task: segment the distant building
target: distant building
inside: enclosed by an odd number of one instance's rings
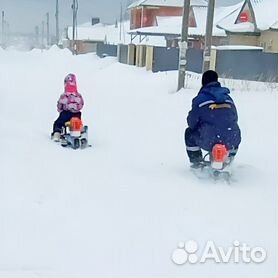
[[[156,26],[157,24],[156,18],[159,16],[162,17],[167,16],[180,16],[183,14],[183,10],[184,0],[139,0],[131,4],[128,8],[130,11],[130,29],[136,29],[146,27]],[[207,2],[204,0],[192,0],[190,5],[201,6],[207,7]]]
[[[228,43],[232,45],[240,44],[243,45],[262,46],[265,52],[273,52],[278,53],[278,0],[245,0],[241,5],[241,7],[218,22],[217,26],[225,31],[228,37]]]
[[[98,17],[93,17],[91,20],[91,22],[92,26],[97,24],[100,23],[100,18]]]
[[[77,26],[77,38],[75,42],[77,48],[77,52],[80,54],[91,52],[96,52],[98,42],[99,43],[106,43],[111,44],[128,43],[130,40],[130,36],[126,33],[129,29],[129,21],[120,22],[117,24],[109,24],[97,23],[96,24],[97,20],[93,19],[91,21]],[[73,32],[72,26],[69,26],[66,30],[65,38],[63,42],[64,47],[71,49],[73,44],[72,38]]]
[[[171,47],[178,47],[178,43],[180,39],[181,35],[182,20],[182,16],[155,16],[155,24],[152,26],[134,29],[133,29],[128,33],[132,36],[132,40],[139,36],[142,43],[149,37],[164,37],[166,41],[166,46]],[[191,4],[189,14],[189,28],[188,32],[189,40],[189,47],[203,49],[205,42],[206,21],[207,13],[207,5],[205,3],[198,1],[192,1]],[[227,36],[224,30],[217,27],[217,22],[235,11],[241,7],[241,4],[236,4],[236,5],[224,7],[219,7],[215,8],[213,31],[212,44],[217,46],[227,44]],[[155,2],[159,2],[158,0]]]

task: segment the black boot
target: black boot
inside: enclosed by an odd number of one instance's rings
[[[192,163],[192,167],[198,168],[201,164],[203,160],[202,153],[202,151],[200,150],[195,151],[191,151],[187,150],[187,152],[189,159],[190,163]]]

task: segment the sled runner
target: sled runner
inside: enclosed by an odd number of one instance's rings
[[[221,144],[217,144],[213,146],[212,152],[208,152],[204,157],[202,161],[197,165],[192,165],[192,168],[194,171],[200,177],[202,177],[202,174],[206,174],[205,170],[209,170],[206,172],[214,179],[223,179],[227,181],[229,181],[231,176],[231,171],[230,167],[232,162],[235,155],[235,153],[231,151],[231,152],[228,151],[225,145]]]

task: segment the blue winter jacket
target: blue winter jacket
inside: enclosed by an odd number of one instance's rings
[[[237,111],[234,103],[231,97],[229,96],[230,92],[228,88],[222,87],[219,82],[213,82],[202,87],[197,96],[192,100],[192,108],[188,115],[187,121],[189,128],[195,131],[198,131],[199,136],[198,141],[200,147],[205,150],[211,151],[214,144],[220,143],[225,144],[228,149],[238,148],[241,141],[241,135],[238,123]]]

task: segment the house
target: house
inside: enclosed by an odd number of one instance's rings
[[[130,11],[130,28],[131,30],[140,28],[149,27],[157,25],[156,18],[160,16],[160,17],[177,16],[182,16],[183,12],[184,0],[139,0],[131,4],[128,8]],[[198,6],[202,6],[206,7],[208,3],[204,0],[192,0],[192,5]]]
[[[182,16],[156,16],[155,20],[156,22],[155,26],[141,28],[130,30],[129,34],[132,36],[132,40],[138,36],[140,36],[142,41],[149,37],[157,36],[164,37],[166,41],[164,46],[173,47],[177,47],[180,39],[181,34],[182,20]],[[207,6],[204,5],[194,4],[194,1],[191,5],[189,13],[189,28],[188,32],[189,40],[189,47],[194,48],[198,48],[203,49],[205,42],[206,21],[207,13]],[[227,44],[227,36],[224,30],[217,27],[217,22],[223,18],[228,16],[241,7],[241,4],[236,4],[236,5],[225,7],[219,7],[215,8],[213,30],[212,45],[222,45]]]
[[[80,54],[91,52],[96,52],[98,42],[99,43],[107,43],[116,45],[120,43],[128,43],[131,37],[125,32],[129,30],[129,21],[125,21],[120,23],[114,24],[107,24],[99,23],[92,25],[91,21],[77,26],[77,30],[76,31],[77,37],[75,42],[77,47],[77,52]],[[66,31],[66,37],[64,41],[63,46],[71,49],[72,47],[73,30],[72,26],[69,26]]]
[[[216,26],[226,31],[228,38],[228,43],[232,45],[240,44],[241,45],[246,45],[259,46],[263,47],[265,52],[274,52],[278,53],[278,0],[245,0],[242,4],[240,8],[235,11],[218,22]]]

